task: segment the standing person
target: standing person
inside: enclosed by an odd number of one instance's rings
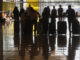
[[[55,6],[53,6],[53,8],[51,12],[51,23],[49,25],[49,33],[53,34],[56,33],[55,23],[56,23],[57,12],[55,8]]]
[[[49,7],[45,7],[42,13],[42,18],[43,22],[42,20],[43,28],[43,33],[46,34],[47,34],[48,30],[48,23],[50,15],[50,11]]]
[[[59,6],[58,11],[58,15],[60,22],[62,20],[63,10],[62,6],[60,4]]]
[[[69,31],[71,34],[71,22],[72,24],[75,18],[75,10],[71,8],[71,5],[68,5],[68,10],[67,8],[66,14],[68,18],[69,27]]]
[[[19,12],[17,7],[15,5],[14,11],[13,9],[14,19],[19,19]]]
[[[17,33],[15,34],[19,33],[19,12],[17,7],[15,5],[14,11],[13,9],[14,19],[14,34]]]
[[[19,46],[19,12],[17,7],[15,5],[14,11],[13,9],[14,19],[14,38],[15,46]]]
[[[55,22],[56,20],[55,19],[57,16],[57,12],[55,8],[55,7],[54,5],[51,13],[51,22]]]

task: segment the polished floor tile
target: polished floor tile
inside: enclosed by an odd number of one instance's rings
[[[70,36],[69,34],[65,35],[60,35],[56,34],[52,35],[54,34],[50,35],[52,34],[45,35],[41,34],[43,35],[36,35],[34,34],[31,38],[30,36],[26,37],[27,38],[21,36],[21,29],[20,27],[19,33],[15,34],[14,31],[15,26],[14,28],[14,22],[10,22],[9,24],[7,23],[3,24],[5,25],[1,24],[0,25],[0,59],[3,60],[80,60],[80,37],[79,33],[78,35],[72,35]]]

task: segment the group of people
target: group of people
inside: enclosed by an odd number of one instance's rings
[[[14,21],[15,19],[14,24],[14,32],[15,36],[14,36],[16,40],[15,41],[16,45],[19,45],[18,41],[19,43],[19,37],[18,39],[19,35],[19,16],[21,19],[20,23],[21,21],[21,42],[20,51],[24,53],[20,53],[20,55],[24,57],[25,53],[25,48],[29,46],[31,46],[31,52],[30,50],[31,56],[31,60],[35,54],[34,53],[34,49],[36,52],[37,47],[36,49],[37,45],[34,45],[39,43],[37,41],[39,41],[40,44],[43,43],[42,47],[43,45],[43,57],[44,55],[47,60],[48,57],[48,47],[45,47],[48,45],[47,41],[48,41],[46,37],[49,30],[48,31],[49,27],[49,18],[51,18],[51,22],[53,26],[50,28],[54,28],[53,31],[55,34],[55,26],[56,28],[55,24],[57,16],[59,19],[59,21],[64,21],[61,19],[65,16],[69,17],[68,18],[69,28],[70,33],[71,31],[71,23],[72,23],[76,20],[75,11],[75,10],[71,8],[71,5],[69,5],[67,10],[66,11],[64,15],[63,10],[63,9],[61,5],[60,4],[58,10],[55,9],[55,6],[53,6],[53,8],[51,12],[51,13],[50,15],[50,10],[49,6],[45,7],[43,11],[41,17],[39,13],[40,12],[35,11],[31,6],[28,7],[26,11],[22,8],[20,11],[21,12],[19,12],[17,7],[15,7],[13,12],[14,14]],[[34,36],[36,37],[34,37],[36,42],[33,44],[32,33],[33,33],[32,29],[33,31],[33,26],[34,24],[35,28],[34,30],[38,32],[39,29],[39,33],[40,31],[42,35],[41,35],[38,36],[41,37],[40,36],[43,37],[44,35],[44,40],[40,41],[42,40],[40,38],[38,38],[41,40],[38,40],[37,39],[38,37]],[[50,43],[54,42],[52,43],[54,44],[55,39],[54,41],[53,39]],[[52,49],[53,51],[55,47],[51,45],[53,47]],[[39,17],[39,22],[37,22],[37,21]],[[58,11],[58,16],[57,14]],[[60,25],[59,27],[61,27]],[[45,50],[46,48],[47,50]]]
[[[13,13],[14,13],[14,17],[16,20],[15,21],[19,20],[19,15],[21,17],[21,23],[22,23],[22,31],[24,29],[24,31],[23,32],[26,33],[26,32],[29,33],[29,34],[32,33],[32,26],[35,25],[35,30],[37,29],[36,27],[37,27],[37,18],[40,18],[40,22],[42,25],[43,28],[42,28],[44,33],[47,33],[48,29],[49,18],[51,18],[51,23],[54,23],[54,25],[57,17],[59,18],[59,21],[63,21],[63,19],[62,19],[63,17],[67,17],[68,18],[68,23],[69,23],[69,30],[71,32],[71,28],[70,28],[71,27],[71,23],[73,23],[76,20],[76,13],[75,13],[75,10],[71,7],[71,5],[68,5],[68,8],[65,13],[63,11],[62,5],[59,5],[59,7],[57,11],[54,5],[50,15],[50,9],[49,6],[48,6],[44,8],[43,12],[42,12],[42,16],[40,16],[40,14],[39,14],[40,13],[34,10],[30,5],[29,6],[26,11],[23,8],[20,10],[20,12],[18,11],[18,8],[16,7],[14,9]],[[59,14],[57,15],[57,13]],[[27,31],[25,32],[25,31]],[[26,27],[25,27],[26,26]]]
[[[48,23],[49,17],[51,18],[51,23],[54,23],[55,26],[55,22],[57,17],[59,18],[59,21],[63,21],[63,18],[66,17],[68,18],[68,23],[69,23],[69,30],[71,34],[71,28],[70,27],[71,27],[71,23],[73,23],[74,20],[76,20],[76,13],[75,13],[75,10],[71,7],[71,5],[68,5],[68,8],[64,14],[62,6],[60,4],[58,10],[56,10],[54,5],[50,15],[50,9],[49,9],[49,6],[44,8],[43,13],[42,13],[42,18],[43,18],[43,20],[46,20],[44,21],[43,25],[46,25],[44,26],[44,30],[46,30],[47,33],[47,30],[48,30],[48,24],[47,24]],[[57,14],[57,13],[59,13]],[[60,27],[60,26],[59,27]],[[54,27],[53,27],[54,28]],[[53,29],[54,30],[54,29]]]
[[[66,10],[66,12],[63,12],[63,8],[62,8],[62,5],[59,5],[59,7],[58,10],[56,10],[54,5],[50,15],[50,10],[49,7],[45,7],[42,14],[42,17],[45,21],[44,23],[46,26],[44,27],[46,31],[47,28],[46,27],[48,27],[48,24],[46,24],[46,21],[48,23],[48,20],[49,20],[49,16],[51,18],[51,23],[55,23],[57,16],[59,21],[63,21],[63,18],[66,17],[68,18],[68,23],[69,23],[69,30],[71,34],[71,23],[73,23],[76,20],[76,13],[75,10],[71,7],[71,5],[68,5],[68,9]],[[46,20],[45,20],[46,19]],[[60,27],[60,26],[59,27]]]

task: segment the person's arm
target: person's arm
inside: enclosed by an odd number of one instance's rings
[[[66,16],[68,16],[68,10],[66,10]]]

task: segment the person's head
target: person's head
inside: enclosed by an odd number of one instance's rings
[[[31,7],[30,3],[29,6],[30,7]]]
[[[17,6],[14,7],[17,9]]]
[[[14,10],[18,10],[18,8],[19,7],[15,6]]]
[[[49,6],[46,7],[49,8]]]
[[[59,5],[60,8],[63,6]]]
[[[55,6],[53,6],[53,9],[55,9]]]
[[[71,5],[68,5],[68,9],[71,9]]]

